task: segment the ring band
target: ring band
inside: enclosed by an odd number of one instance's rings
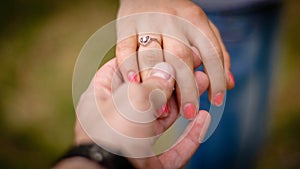
[[[159,42],[156,38],[152,38],[148,35],[144,36],[140,36],[139,39],[139,44],[143,46],[148,46],[146,45],[150,44],[151,41],[155,41],[159,43]]]

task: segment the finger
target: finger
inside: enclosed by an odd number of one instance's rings
[[[143,45],[140,44],[139,46],[138,53],[138,62],[140,73],[142,80],[143,80],[150,76],[151,68],[158,63],[163,62],[163,55],[161,46],[162,40],[160,35],[156,34],[140,34],[138,40],[141,41],[148,42],[147,44]]]
[[[167,169],[182,168],[188,161],[197,149],[205,136],[206,133],[210,123],[210,115],[205,111],[200,111],[194,120],[189,123],[181,137],[176,145],[168,151],[161,155],[159,158],[164,167],[162,168]]]
[[[95,89],[97,98],[100,102],[105,101],[109,98],[114,90],[113,87],[116,88],[118,88],[122,83],[122,78],[120,73],[117,67],[117,63],[115,58],[113,58],[113,59],[104,64],[96,73],[90,85],[88,90],[92,90],[92,93]]]
[[[179,114],[177,104],[177,99],[173,94],[169,100],[167,104],[168,106],[169,112],[165,114],[167,114],[168,115],[163,115],[159,117],[161,117],[163,116],[163,118],[158,118],[155,124],[155,129],[156,135],[162,134],[164,132],[174,123],[179,116]]]
[[[200,71],[195,71],[197,72],[194,72],[195,79],[197,84],[198,90],[198,97],[200,97],[208,88],[209,84],[209,80],[207,76],[204,72]]]
[[[137,82],[140,81],[139,73],[138,68],[136,55],[137,45],[137,36],[131,36],[131,37],[124,39],[118,42],[116,46],[116,56],[118,65],[120,69],[122,75],[125,81]]]
[[[216,36],[221,47],[222,53],[223,53],[224,61],[224,65],[226,76],[226,81],[227,89],[232,89],[234,87],[235,83],[234,78],[231,71],[230,56],[222,40],[221,35],[219,31],[215,25],[209,20],[209,24]]]
[[[176,98],[172,96],[169,100],[167,106],[168,104],[168,111],[170,112],[166,112],[167,115],[165,116],[163,115],[159,117],[168,117],[166,118],[160,118],[156,121],[159,123],[155,126],[156,130],[157,133],[159,134],[163,132],[171,126],[178,117],[178,108],[176,100],[175,100]],[[204,72],[200,71],[195,71],[197,72],[194,72],[195,79],[198,87],[198,96],[201,96],[207,89],[209,85],[209,80],[207,76]]]
[[[113,105],[112,107],[115,107],[117,113],[113,114],[113,111],[103,110],[103,112],[109,112],[108,115],[113,116],[123,123],[135,130],[126,130],[118,125],[112,121],[114,128],[125,132],[122,132],[131,135],[129,136],[146,137],[150,137],[155,136],[153,125],[154,125],[157,117],[158,111],[167,101],[171,95],[174,84],[174,80],[173,78],[175,73],[173,69],[169,64],[163,62],[154,66],[149,78],[142,83],[125,83],[118,88],[113,94],[113,99],[110,100]],[[129,131],[138,131],[145,131],[142,133],[133,133]]]
[[[191,48],[193,56],[193,63],[194,69],[199,67],[202,63],[200,53],[196,47],[192,46],[189,48]]]
[[[188,29],[187,34],[190,40],[190,43],[197,48],[200,53],[201,59],[204,65],[205,70],[208,75],[210,82],[209,94],[210,98],[212,98],[211,102],[216,106],[220,106],[223,104],[225,89],[226,91],[226,77],[224,72],[223,63],[223,56],[221,48],[216,37],[208,24],[202,24],[206,21],[194,21],[194,27],[189,27],[189,31]]]
[[[175,80],[174,81],[175,73],[172,67],[172,66],[165,62],[161,62],[161,63],[156,64],[151,71],[150,75],[141,85],[143,86],[144,90],[148,91],[148,98],[150,99],[151,105],[155,107],[156,112],[155,112],[157,117],[161,116],[168,111],[168,106],[167,102],[170,98],[173,92],[173,91]]]
[[[170,63],[176,70],[176,91],[178,103],[180,106],[180,112],[185,118],[190,119],[194,118],[197,112],[198,108],[198,90],[194,79],[193,70],[193,57],[191,49],[180,42],[174,39],[164,36],[163,39],[164,55],[166,62]]]

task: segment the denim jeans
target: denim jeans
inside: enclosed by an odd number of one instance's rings
[[[267,133],[266,129],[268,122],[271,117],[268,109],[270,88],[272,77],[272,72],[276,65],[276,53],[278,45],[278,32],[279,22],[280,4],[267,5],[226,11],[205,11],[211,20],[219,29],[226,47],[231,57],[232,72],[235,78],[236,85],[233,90],[227,91],[227,95],[225,109],[221,120],[218,127],[210,138],[200,146],[186,167],[188,169],[225,169],[244,168],[242,169],[252,168],[255,164],[258,152],[263,144],[264,139]],[[201,109],[209,109],[210,104],[207,98],[207,94],[200,97],[200,105]]]

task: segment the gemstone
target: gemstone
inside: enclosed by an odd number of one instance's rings
[[[150,37],[151,36],[143,36],[141,37],[140,38],[140,44],[144,46],[147,45],[148,41],[149,43]]]

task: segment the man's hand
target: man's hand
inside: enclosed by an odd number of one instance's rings
[[[198,115],[190,123],[181,138],[175,146],[166,152],[158,156],[151,154],[151,146],[155,141],[155,139],[147,139],[152,137],[156,138],[166,130],[173,124],[179,115],[176,100],[172,94],[174,83],[174,74],[176,74],[171,66],[166,63],[158,63],[152,70],[149,77],[142,83],[126,83],[118,72],[116,60],[114,59],[104,65],[96,74],[91,82],[89,87],[81,97],[76,111],[77,115],[77,119],[75,131],[75,138],[76,144],[81,144],[88,143],[93,141],[115,152],[120,151],[126,155],[132,157],[138,157],[139,155],[148,156],[147,158],[143,158],[137,159],[133,158],[129,159],[139,168],[180,168],[186,163],[193,153],[198,147],[204,137],[210,121],[210,115],[205,111],[199,111]],[[207,76],[201,72],[195,72],[195,78],[198,79],[197,84],[199,91],[196,93],[201,94],[206,90],[208,84]],[[131,119],[131,111],[128,115],[128,110],[134,110],[133,114],[138,113],[148,113],[149,116],[144,116],[139,119]],[[168,102],[170,110],[161,109]],[[149,120],[149,122],[143,121],[142,123],[133,120]],[[168,112],[168,116],[163,115]],[[142,137],[145,141],[140,141]]]

